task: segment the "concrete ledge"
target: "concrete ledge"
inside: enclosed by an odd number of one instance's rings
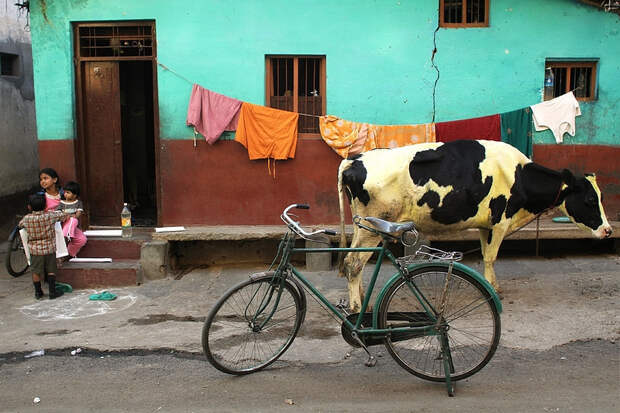
[[[281,238],[288,229],[283,225],[276,226],[202,226],[188,227],[186,231],[162,233],[152,233],[153,239],[171,241],[245,241],[271,239],[276,240]],[[553,223],[550,217],[540,218],[539,239],[587,239],[592,238],[590,233],[582,230],[572,223]],[[479,240],[479,232],[476,228],[463,231],[448,233],[424,233],[423,238],[429,241],[462,241]],[[511,235],[506,239],[515,240],[531,240],[536,239],[536,220]],[[612,238],[620,238],[620,221],[610,221],[613,231]],[[339,232],[339,227],[334,225],[311,225],[309,229],[329,229]],[[353,233],[353,226],[348,224],[345,229],[349,242]],[[339,235],[330,237],[332,242],[338,242],[340,238]]]

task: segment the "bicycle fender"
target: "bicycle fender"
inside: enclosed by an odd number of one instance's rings
[[[488,281],[483,276],[473,269],[458,262],[453,263],[453,267],[469,275],[481,284],[487,291],[490,295],[497,310],[501,315],[502,309],[502,303],[497,293]],[[395,273],[386,283],[376,298],[373,313],[374,323],[376,323],[378,319],[379,304],[390,287],[401,277],[400,273]],[[439,267],[448,268],[449,264],[445,262],[426,262],[428,263],[412,264],[407,267],[409,271],[413,271],[419,268],[425,267]]]
[[[16,235],[17,237],[20,229],[18,226],[15,226],[9,235],[8,240],[10,243],[15,237]]]

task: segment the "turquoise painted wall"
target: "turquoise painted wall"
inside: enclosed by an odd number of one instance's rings
[[[438,0],[365,1],[355,0],[270,0],[173,2],[165,0],[135,0],[130,2],[107,0],[32,0],[31,23],[38,133],[39,140],[75,138],[75,111],[72,57],[71,22],[152,19],[156,21],[159,61],[185,77],[215,91],[253,103],[264,104],[264,55],[269,54],[326,54],[327,68],[327,112],[343,118],[381,124],[419,123],[431,121],[433,85],[436,75],[430,61],[437,18]],[[494,114],[541,102],[545,58],[600,58],[597,102],[581,104],[583,115],[577,119],[577,137],[565,136],[565,143],[619,145],[619,122],[616,107],[620,100],[620,18],[572,0],[491,0],[490,28],[469,29],[441,29],[436,33],[437,51],[435,61],[441,74],[436,91],[436,122]],[[158,71],[160,134],[163,139],[190,139],[193,133],[184,124],[191,83],[159,66]],[[535,134],[535,143],[554,143],[553,136],[548,131]]]

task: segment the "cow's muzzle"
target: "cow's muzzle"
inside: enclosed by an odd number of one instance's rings
[[[604,238],[608,238],[612,235],[613,231],[612,231],[611,227],[608,227],[604,228]]]

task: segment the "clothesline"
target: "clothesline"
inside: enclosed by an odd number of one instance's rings
[[[156,60],[157,64],[163,68],[163,69],[168,71],[174,74],[187,82],[191,84],[198,84],[198,82],[193,81],[184,76],[172,69]],[[304,116],[319,118],[324,115],[319,115],[302,113],[298,112],[299,115]]]
[[[168,71],[174,74],[187,82],[191,84],[198,84],[198,82],[193,81],[182,75],[176,71],[161,63],[156,59],[157,64],[163,68],[163,69]],[[304,116],[316,118],[320,118],[325,115],[308,114],[306,113],[297,112],[300,116]],[[583,88],[583,86],[579,86],[575,88],[565,93],[570,93]]]

